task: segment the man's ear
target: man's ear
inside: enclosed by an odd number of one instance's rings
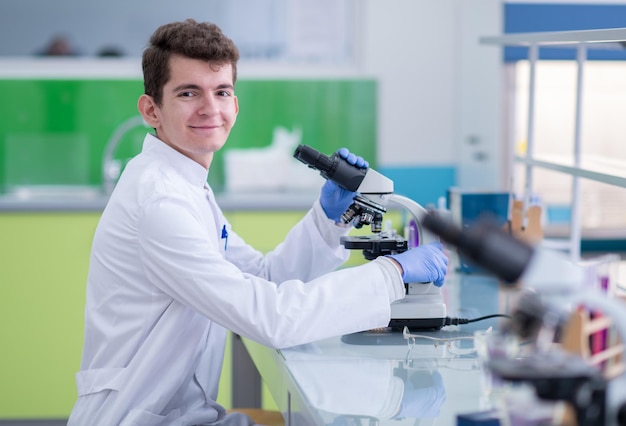
[[[239,108],[238,99],[235,95],[234,99],[235,109],[235,117],[232,124],[234,126],[235,123],[239,112]]]
[[[159,127],[159,119],[157,113],[157,106],[153,98],[150,95],[142,94],[138,100],[138,110],[146,122],[149,126],[155,128]]]

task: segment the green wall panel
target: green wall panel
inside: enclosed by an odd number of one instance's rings
[[[119,124],[128,118],[136,115],[136,101],[143,89],[140,81],[117,80],[0,80],[0,96],[4,101],[0,106],[0,113],[3,118],[0,122],[0,183],[3,187],[17,185],[99,185],[101,181],[100,165],[105,144]]]
[[[83,336],[83,314],[89,251],[93,234],[99,214],[86,213],[74,214],[0,213],[0,256],[2,260],[0,309],[1,314],[0,333],[2,344],[0,371],[1,395],[0,418],[39,417],[62,418],[68,415],[76,398],[75,373],[79,368]]]
[[[127,120],[138,115],[136,108],[137,99],[144,90],[141,80],[63,80],[0,80],[0,114],[3,118],[0,122],[0,190],[7,190],[14,186],[33,185],[101,185],[101,163],[105,146],[117,128]],[[270,146],[274,128],[302,129],[302,142],[329,154],[344,146],[368,159],[372,166],[376,167],[376,83],[372,80],[347,79],[343,80],[242,80],[237,83],[236,92],[239,99],[240,114],[225,149]],[[114,155],[123,163],[140,150],[146,127],[138,125],[125,132]],[[224,188],[224,170],[221,152],[216,157],[208,180],[218,191]]]

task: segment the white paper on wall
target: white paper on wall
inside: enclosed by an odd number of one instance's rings
[[[226,190],[231,193],[252,192],[273,192],[318,191],[324,180],[317,171],[311,169],[293,157],[293,153],[301,141],[302,131],[299,127],[292,130],[281,127],[276,127],[273,132],[272,142],[269,146],[261,148],[231,149],[226,151],[224,156],[225,164],[225,182]]]

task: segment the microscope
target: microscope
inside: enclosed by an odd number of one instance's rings
[[[618,298],[612,298],[588,285],[585,273],[581,266],[572,262],[564,254],[539,246],[533,246],[507,233],[496,223],[486,220],[480,221],[467,228],[462,228],[430,211],[422,220],[423,226],[457,249],[457,252],[501,279],[504,285],[519,286],[530,290],[519,298],[512,313],[510,323],[503,332],[515,334],[532,345],[527,345],[529,353],[521,357],[499,357],[489,361],[488,368],[501,379],[517,383],[528,383],[533,387],[538,398],[547,401],[565,401],[573,410],[577,426],[617,426],[626,425],[626,370],[620,369],[615,377],[607,377],[599,368],[580,356],[568,353],[552,344],[560,339],[563,320],[578,306],[585,306],[612,318],[620,342],[626,342],[626,312],[623,301]]]
[[[294,157],[311,168],[320,171],[321,176],[333,181],[346,190],[356,192],[353,202],[346,212],[341,216],[344,224],[352,223],[357,230],[365,225],[371,226],[372,235],[362,236],[346,236],[341,238],[341,244],[347,249],[360,249],[367,260],[372,260],[379,256],[404,252],[409,249],[408,239],[389,231],[383,231],[383,216],[389,206],[396,205],[405,209],[411,214],[417,227],[417,245],[434,241],[438,238],[421,227],[421,220],[428,213],[423,207],[411,199],[394,193],[394,182],[371,168],[362,169],[350,164],[336,153],[328,157],[308,145],[299,145],[294,152]],[[411,330],[438,330],[445,324],[446,308],[440,288],[431,283],[405,283],[406,295],[402,300],[392,303],[389,327],[402,329],[406,326]]]

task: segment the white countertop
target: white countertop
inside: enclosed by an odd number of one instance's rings
[[[108,196],[99,190],[87,189],[68,192],[51,190],[47,192],[32,193],[26,192],[0,195],[0,211],[31,211],[35,212],[54,211],[91,211],[98,212],[103,210],[108,200]],[[235,210],[240,211],[287,211],[291,210],[304,211],[308,210],[318,197],[318,193],[300,192],[265,193],[257,192],[255,193],[239,193],[235,194],[219,193],[215,196],[221,208],[225,211]]]

